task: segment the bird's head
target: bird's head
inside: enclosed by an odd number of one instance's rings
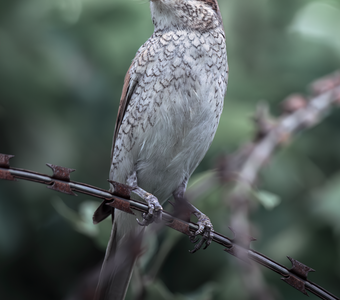
[[[156,30],[159,29],[166,29],[175,27],[177,28],[206,31],[222,26],[222,20],[217,0],[151,0],[150,4],[153,22]]]

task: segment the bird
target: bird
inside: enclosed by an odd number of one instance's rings
[[[114,209],[104,201],[94,213],[93,222],[98,223],[112,214],[113,221],[111,234],[101,271],[95,299],[105,299],[124,300],[137,255],[124,250],[132,231],[142,235],[143,227],[160,220],[162,215],[162,206],[172,195],[176,203],[184,203],[197,218],[199,227],[194,236],[205,233],[203,238],[193,252],[199,249],[204,241],[208,247],[212,239],[213,228],[209,218],[192,205],[186,201],[184,194],[190,177],[207,152],[213,140],[221,115],[227,88],[229,69],[227,60],[226,41],[222,18],[217,0],[150,0],[150,7],[154,31],[152,35],[139,49],[125,77],[114,132],[109,177],[111,181],[129,185],[136,197],[148,203],[149,211],[138,218]],[[114,185],[110,185],[110,191],[114,193]],[[122,267],[117,267],[114,263],[122,263]]]

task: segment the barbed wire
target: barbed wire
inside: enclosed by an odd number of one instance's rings
[[[56,191],[71,195],[76,196],[76,192],[106,200],[108,205],[130,214],[134,214],[134,210],[144,213],[148,213],[148,207],[145,203],[135,200],[130,199],[131,188],[126,185],[111,181],[115,186],[115,193],[83,183],[70,181],[70,173],[76,170],[50,164],[46,164],[54,171],[52,176],[24,169],[12,168],[9,163],[10,159],[14,157],[13,155],[0,154],[0,179],[14,181],[18,179],[44,184],[49,188]],[[278,263],[261,253],[250,249],[250,243],[253,239],[249,238],[249,243],[247,247],[239,245],[237,242],[239,239],[237,232],[234,232],[234,238],[229,238],[217,232],[214,232],[213,242],[225,247],[224,251],[240,259],[249,264],[253,261],[269,269],[282,276],[282,280],[307,295],[307,290],[322,299],[331,300],[340,300],[340,299],[323,288],[307,279],[308,273],[315,270],[307,266],[292,258],[288,257],[292,264],[292,268],[288,268]],[[187,222],[175,217],[170,212],[162,211],[162,219],[165,225],[188,236],[192,236],[193,233],[198,230],[198,225],[192,222]]]

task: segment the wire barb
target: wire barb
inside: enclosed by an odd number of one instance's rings
[[[123,184],[110,180],[107,181],[114,186],[114,190],[113,194],[118,196],[121,197],[130,199],[130,196],[133,189],[133,187]]]
[[[288,284],[295,288],[301,292],[306,295],[308,295],[306,289],[305,285],[307,278],[309,272],[315,272],[315,270],[288,256],[286,257],[291,261],[292,265],[292,268],[288,270],[294,274],[289,274],[289,276],[287,277],[282,277],[281,279]]]
[[[47,163],[46,165],[52,169],[53,170],[53,174],[52,178],[58,180],[54,180],[52,185],[51,186],[47,186],[47,188],[70,195],[77,196],[72,190],[70,186],[66,182],[70,182],[70,173],[75,171],[75,169],[71,169]]]
[[[0,179],[8,180],[11,181],[15,181],[14,177],[13,177],[9,171],[10,170],[5,170],[10,168],[10,165],[9,160],[14,157],[14,155],[0,154],[0,167],[5,168],[1,170],[0,171]]]

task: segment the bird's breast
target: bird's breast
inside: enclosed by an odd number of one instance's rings
[[[207,151],[215,134],[223,106],[223,101],[226,88],[228,68],[226,54],[224,36],[222,32],[209,32],[203,33],[178,30],[167,32],[157,32],[139,50],[131,68],[131,77],[136,83],[119,132],[113,162],[117,167],[120,163],[127,175],[129,168],[137,168],[138,181],[142,188],[154,194],[162,199],[169,197],[174,190],[185,177],[189,177]]]

